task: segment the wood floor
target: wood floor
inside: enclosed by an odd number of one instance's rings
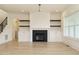
[[[55,55],[60,55],[58,54],[62,55],[66,55],[64,54],[68,55],[72,55],[70,54],[76,55],[74,54],[79,54],[79,52],[75,50],[70,47],[69,47],[62,43],[41,43],[43,42],[38,43],[34,42],[36,43],[26,43],[28,42],[17,43],[16,41],[13,41],[9,42],[5,44],[0,45],[0,54],[3,55],[3,54],[6,55],[30,55],[28,54],[35,55],[39,55],[37,54],[42,55],[47,55],[45,54],[50,55],[50,54]]]

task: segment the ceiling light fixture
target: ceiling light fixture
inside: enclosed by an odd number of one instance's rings
[[[39,10],[37,11],[41,12],[40,11],[41,4],[38,4]]]

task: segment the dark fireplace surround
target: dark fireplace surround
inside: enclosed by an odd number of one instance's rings
[[[47,42],[47,30],[32,30],[32,34],[33,32],[32,37],[32,41],[35,42]]]

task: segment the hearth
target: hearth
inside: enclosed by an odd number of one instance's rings
[[[33,31],[32,38],[33,42],[47,42],[47,30],[33,30],[32,33]]]

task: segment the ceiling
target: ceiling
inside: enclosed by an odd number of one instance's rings
[[[39,8],[38,4],[0,4],[0,9],[3,9],[4,11],[11,12],[20,12],[18,13],[23,12],[25,13],[30,12],[37,12],[39,9]],[[41,4],[40,9],[43,13],[44,12],[51,12],[49,13],[58,12],[62,12],[71,5],[65,4]]]

